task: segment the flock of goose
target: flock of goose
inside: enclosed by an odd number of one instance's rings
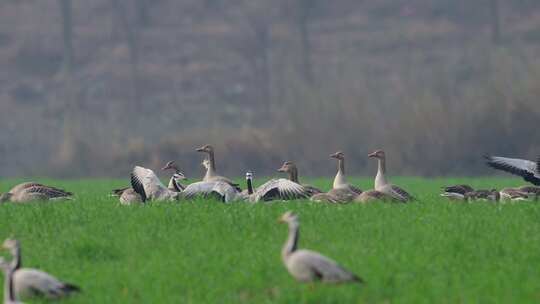
[[[406,203],[414,199],[407,191],[389,182],[386,173],[386,154],[381,149],[367,155],[378,160],[378,168],[373,189],[364,191],[353,185],[348,183],[345,174],[345,156],[343,152],[337,152],[329,156],[337,160],[337,172],[331,189],[326,193],[312,186],[300,183],[298,169],[292,161],[285,162],[277,171],[288,174],[288,178],[271,179],[257,188],[253,188],[253,173],[246,172],[246,190],[243,190],[229,178],[219,175],[216,170],[214,151],[212,146],[206,145],[196,150],[208,154],[201,164],[206,168],[206,173],[202,181],[186,185],[181,184],[186,178],[173,160],[169,162],[161,169],[174,171],[166,187],[152,170],[138,166],[134,167],[131,174],[131,187],[112,190],[112,195],[118,196],[121,204],[145,203],[151,201],[165,201],[188,200],[195,197],[214,197],[224,202],[242,201],[253,202],[280,200],[309,199],[313,201],[335,203],[385,201]],[[13,259],[9,262],[0,256],[0,267],[4,275],[4,304],[22,303],[18,299],[37,296],[53,299],[62,298],[80,290],[77,286],[63,282],[42,271],[28,268],[22,268],[20,243],[14,239],[6,239],[2,247],[10,252]],[[283,262],[286,268],[295,279],[301,282],[321,281],[330,283],[363,282],[363,280],[331,259],[313,251],[298,249],[299,231],[299,217],[290,211],[281,216],[280,221],[288,224],[289,235],[281,253]],[[492,156],[486,156],[487,165],[517,175],[536,185],[513,188],[477,190],[468,185],[456,185],[445,187],[441,196],[464,201],[485,200],[489,201],[538,199],[540,195],[540,159],[536,162],[520,159]],[[8,192],[0,195],[0,203],[9,201],[19,203],[40,200],[49,200],[70,199],[73,194],[64,190],[33,182],[27,182],[15,186]]]

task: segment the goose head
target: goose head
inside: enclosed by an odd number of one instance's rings
[[[278,222],[285,223],[298,223],[298,215],[291,211],[286,211],[278,220]]]
[[[213,153],[214,149],[213,146],[206,144],[208,145],[205,145],[201,147],[196,149],[197,152],[212,153]]]
[[[6,202],[10,200],[13,194],[8,192],[9,193],[4,193],[0,195],[0,203]]]
[[[385,158],[385,152],[382,150],[377,150],[373,152],[369,154],[368,153],[368,157],[372,158],[383,159]]]
[[[252,180],[253,178],[253,173],[251,171],[247,171],[249,172],[246,172],[245,176],[246,180]]]
[[[330,157],[333,158],[340,160],[343,160],[344,158],[344,153],[342,151],[338,151],[338,152],[331,154]]]
[[[178,168],[175,162],[176,161],[171,161],[167,162],[165,166],[160,169],[163,170],[163,171],[172,169],[173,170],[178,170]]]
[[[276,171],[280,172],[289,173],[295,170],[296,170],[296,165],[291,161],[285,161],[282,166]]]
[[[9,238],[5,240],[2,245],[2,248],[11,252],[13,256],[20,248],[20,243],[18,240],[10,238]]]

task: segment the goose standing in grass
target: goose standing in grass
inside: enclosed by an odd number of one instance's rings
[[[50,201],[57,200],[70,199],[73,194],[62,189],[44,185],[39,183],[31,182],[26,182],[15,186],[8,192],[0,195],[0,203],[9,201],[19,203],[24,203],[34,201]]]
[[[218,181],[227,183],[235,188],[238,192],[242,191],[238,184],[233,182],[231,179],[221,176],[216,173],[216,168],[215,161],[214,150],[213,146],[209,145],[205,145],[195,150],[198,152],[207,153],[208,155],[208,168],[204,177],[203,176],[203,181],[208,182],[213,182]]]
[[[486,155],[485,157],[487,165],[493,168],[507,172],[516,175],[521,176],[524,180],[529,182],[537,186],[540,186],[540,156],[536,162],[528,160],[513,158],[502,157]]]
[[[386,161],[385,152],[381,150],[378,150],[369,154],[368,157],[378,159],[378,169],[377,174],[375,180],[375,190],[381,192],[390,196],[399,201],[403,202],[407,202],[413,199],[409,193],[403,189],[395,185],[389,183],[386,177]]]
[[[315,187],[310,185],[302,184],[299,181],[298,169],[294,162],[290,161],[287,161],[283,163],[282,167],[278,169],[278,172],[287,173],[289,176],[289,180],[293,182],[301,185],[308,191],[309,197],[322,192],[321,190]]]
[[[362,193],[362,190],[350,184],[346,181],[344,159],[345,161],[344,153],[339,151],[329,156],[338,160],[338,170],[333,182],[333,186],[331,190],[326,193],[321,193],[313,195],[310,200],[319,202],[324,201],[334,203],[344,203],[352,201],[359,195]]]
[[[289,230],[289,235],[287,240],[282,249],[281,256],[286,268],[289,272],[297,281],[304,282],[310,282],[319,281],[329,283],[340,283],[353,282],[362,283],[363,280],[351,272],[345,269],[332,260],[314,251],[302,249],[298,249],[299,233],[299,223],[298,216],[289,211],[281,216],[280,221],[288,224]]]
[[[14,296],[17,299],[33,297],[42,297],[48,299],[58,299],[66,297],[75,292],[80,292],[80,288],[72,284],[65,283],[45,272],[36,269],[26,268],[21,268],[22,266],[20,243],[14,239],[8,239],[3,242],[2,248],[9,250],[13,258],[10,266],[11,268],[11,283]]]
[[[246,180],[247,192],[242,195],[244,200],[252,202],[280,200],[284,200],[305,199],[309,197],[309,193],[307,189],[301,185],[284,178],[272,179],[255,189],[253,186],[253,172],[246,172]]]

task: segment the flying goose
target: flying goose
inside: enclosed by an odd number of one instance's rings
[[[322,192],[321,190],[317,188],[310,185],[302,184],[300,184],[298,174],[298,169],[296,165],[291,161],[287,161],[283,163],[282,167],[278,169],[278,172],[288,173],[289,177],[289,180],[293,182],[301,185],[305,188],[306,188],[310,197],[314,195]]]
[[[362,279],[339,265],[334,261],[314,251],[302,249],[298,249],[299,231],[299,223],[298,216],[289,211],[282,215],[279,221],[289,224],[289,235],[287,240],[281,251],[282,259],[288,271],[297,281],[304,282],[308,282],[319,281],[329,283],[341,283],[352,282],[363,283]]]
[[[80,292],[80,288],[78,286],[71,284],[62,282],[48,273],[36,269],[28,268],[22,268],[20,242],[14,239],[6,239],[2,246],[4,249],[9,250],[13,258],[10,266],[12,291],[15,299],[38,296],[50,299],[58,299],[63,298],[75,292]]]
[[[23,304],[23,302],[17,301],[15,297],[15,294],[13,288],[13,270],[11,265],[7,262],[5,260],[3,257],[0,257],[0,269],[4,274],[4,287],[3,292],[4,298],[3,303],[6,304]]]
[[[34,201],[46,201],[51,200],[70,199],[73,193],[61,189],[49,186],[34,182],[25,182],[27,183],[22,183],[15,186],[8,192],[0,195],[0,203],[9,201],[19,203],[24,203]]]
[[[279,200],[284,200],[305,199],[309,197],[309,192],[305,187],[297,183],[284,178],[272,179],[263,184],[256,189],[253,188],[253,172],[247,172],[246,176],[247,194],[243,195],[244,200],[252,202]]]
[[[236,190],[240,192],[242,191],[238,184],[227,178],[222,176],[217,175],[216,170],[214,152],[213,146],[209,145],[205,145],[195,150],[198,152],[208,153],[208,167],[205,175],[202,181],[218,181],[225,182],[236,188]]]
[[[386,173],[386,161],[385,152],[381,150],[378,150],[369,154],[368,157],[378,159],[378,169],[377,174],[375,180],[375,190],[379,191],[392,197],[402,202],[407,202],[413,199],[411,195],[403,189],[395,185],[390,184],[387,180],[385,175]]]
[[[496,156],[484,155],[487,165],[493,168],[507,172],[512,174],[521,176],[524,180],[529,182],[537,186],[540,186],[540,156],[536,162],[528,160],[513,158],[500,157]]]

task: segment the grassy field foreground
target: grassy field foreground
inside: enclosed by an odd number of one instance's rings
[[[244,203],[226,205],[216,202],[164,203],[127,207],[119,205],[116,199],[107,196],[110,189],[127,183],[119,180],[47,181],[53,185],[63,187],[78,194],[73,202],[23,205],[8,204],[0,205],[0,239],[15,235],[22,243],[24,265],[45,270],[64,280],[80,285],[84,292],[62,303],[388,303],[392,302],[407,303],[535,303],[540,301],[540,205],[533,202],[509,204],[455,204],[438,197],[440,185],[469,181],[475,187],[497,187],[523,184],[516,179],[439,179],[395,178],[394,182],[409,190],[420,200],[411,204],[331,205],[301,202],[262,204],[253,205]],[[280,249],[287,236],[287,226],[276,223],[277,217],[287,210],[294,210],[300,215],[301,227],[300,247],[317,250],[335,259],[367,281],[366,285],[314,286],[298,284],[289,276],[280,259]],[[358,179],[357,183],[367,190],[372,184],[371,179]],[[331,181],[318,179],[314,184],[327,188]],[[2,183],[1,191],[5,191],[17,181]]]

